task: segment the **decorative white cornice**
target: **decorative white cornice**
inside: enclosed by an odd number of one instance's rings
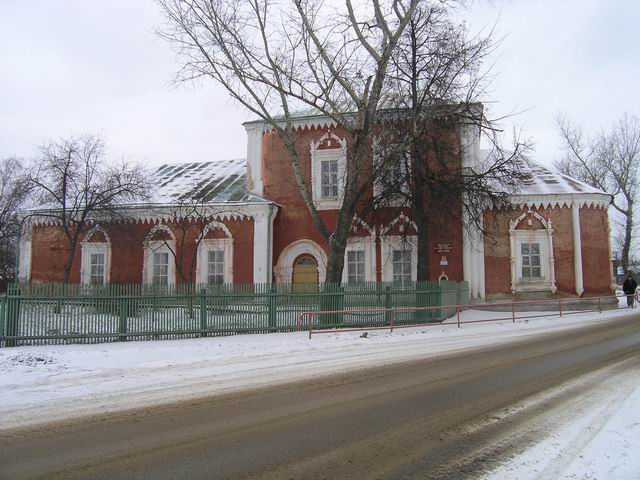
[[[369,225],[356,214],[353,219],[351,228],[352,232],[357,233],[358,226],[363,227],[370,235],[374,235],[374,228]]]
[[[399,215],[380,230],[381,235],[385,235],[389,231],[398,223],[400,223],[399,228],[401,234],[408,233],[403,230],[408,226],[412,226],[417,233],[418,229],[416,223],[407,216],[401,211]]]
[[[591,194],[550,194],[528,195],[511,195],[509,198],[513,208],[534,208],[538,209],[547,208],[571,208],[575,202],[581,208],[600,208],[607,209],[611,202],[611,196],[607,194],[600,194],[595,193]]]
[[[151,224],[166,223],[186,219],[193,221],[204,219],[210,221],[249,220],[259,216],[270,215],[273,210],[268,207],[273,206],[278,207],[272,203],[246,204],[229,204],[196,205],[192,207],[188,205],[157,205],[122,207],[122,215],[114,218],[101,218],[98,211],[97,216],[88,220],[88,224],[107,223],[116,223]],[[41,226],[50,226],[61,225],[60,219],[45,213],[41,215],[35,214],[28,219],[29,224]]]
[[[105,238],[105,243],[112,243],[108,234],[99,224],[95,224],[87,233],[84,237],[81,243],[86,243],[90,242],[93,236],[97,233],[102,233]]]

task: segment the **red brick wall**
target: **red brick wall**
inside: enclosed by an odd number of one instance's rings
[[[285,248],[297,240],[311,239],[327,251],[327,242],[316,227],[299,191],[292,169],[288,151],[275,133],[268,132],[263,135],[262,146],[264,196],[282,207],[279,211],[274,223],[274,239],[273,260],[275,264]],[[462,257],[462,236],[461,205],[448,202],[445,206],[432,201],[430,220],[430,276],[432,280],[437,280],[443,270],[451,280],[463,280]],[[296,131],[296,148],[299,156],[300,166],[306,182],[311,188],[311,159],[310,146],[326,133],[327,128],[307,128]],[[387,209],[377,212],[374,217],[369,208],[372,202],[373,191],[369,190],[361,197],[358,208],[358,215],[377,231],[401,212],[397,209]],[[436,243],[452,243],[454,252],[447,255],[448,267],[440,267],[441,255],[434,252]],[[322,210],[319,214],[327,226],[333,231],[337,221],[338,210]],[[348,147],[352,144],[348,133],[342,128],[332,128],[332,132],[339,137],[346,139]],[[380,242],[376,242],[377,270],[377,281],[381,280]],[[450,134],[452,142],[457,142],[458,134],[454,129]],[[411,209],[403,208],[405,215],[412,216]],[[391,231],[387,233],[393,235],[398,233]],[[337,147],[334,139],[332,147]],[[366,168],[370,171],[371,163]]]
[[[611,255],[609,249],[609,236],[608,213],[606,209],[596,208],[581,208],[580,213],[580,222],[582,249],[583,276],[585,292],[595,294],[609,294],[611,290],[612,279]]]
[[[111,283],[142,283],[143,241],[155,224],[118,223],[102,225],[103,229],[107,232],[111,240]],[[64,267],[68,250],[68,243],[59,227],[51,226],[34,226],[32,241],[32,257],[31,280],[35,282],[63,282]],[[224,222],[229,229],[234,240],[233,257],[233,275],[234,283],[253,283],[253,220],[248,220],[228,220]],[[182,232],[172,224],[177,246],[176,251],[177,256],[183,255],[185,262],[182,270],[188,279],[196,244],[195,240],[199,233],[199,227],[186,230],[185,241],[181,242]],[[81,254],[79,244],[75,253],[70,279],[70,283],[80,283]],[[176,271],[176,283],[181,284],[185,282]]]
[[[605,294],[610,292],[610,266],[608,248],[608,222],[607,211],[602,209],[582,208],[580,214],[583,266],[584,294]],[[485,226],[493,233],[485,239],[485,286],[487,296],[510,293],[511,287],[509,228],[509,219],[514,220],[526,210],[515,209],[507,212],[488,212],[485,216]],[[555,260],[555,276],[558,293],[575,295],[575,279],[572,214],[571,209],[566,207],[549,209],[531,209],[547,219],[551,219],[553,231],[553,252]],[[540,228],[535,220],[530,228],[524,220],[518,225],[518,229]]]

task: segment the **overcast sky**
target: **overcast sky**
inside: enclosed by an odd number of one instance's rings
[[[0,0],[0,158],[16,155],[27,159],[37,154],[37,146],[51,139],[88,132],[104,135],[111,157],[146,161],[149,165],[245,157],[246,140],[242,122],[251,118],[243,109],[230,101],[224,91],[210,82],[195,86],[176,88],[168,86],[177,63],[167,44],[152,33],[162,18],[153,0]],[[478,0],[466,15],[472,30],[498,22],[498,36],[505,36],[495,60],[493,88],[486,98],[494,115],[524,111],[503,125],[509,132],[514,125],[523,128],[536,144],[535,159],[548,165],[560,155],[560,145],[553,119],[561,111],[593,130],[609,127],[623,112],[640,115],[640,55],[637,25],[640,14],[640,0],[494,0],[490,3]]]

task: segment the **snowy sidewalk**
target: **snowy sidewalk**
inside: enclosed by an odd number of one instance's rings
[[[354,369],[378,366],[486,345],[504,343],[516,338],[574,327],[581,324],[597,322],[628,312],[621,310],[602,314],[590,313],[559,317],[546,317],[512,323],[510,319],[498,322],[463,325],[460,329],[453,323],[397,330],[392,333],[386,330],[370,331],[367,338],[361,338],[361,332],[347,332],[318,335],[309,340],[306,332],[262,335],[245,335],[187,340],[9,348],[0,349],[0,416],[3,428],[40,423],[99,413],[103,413],[170,402],[339,373]],[[476,320],[497,314],[468,311],[462,313],[462,320]]]

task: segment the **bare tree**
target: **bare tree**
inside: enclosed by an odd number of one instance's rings
[[[365,167],[370,155],[372,129],[380,121],[381,101],[391,59],[406,26],[414,14],[420,0],[375,0],[368,6],[347,0],[343,9],[308,0],[295,0],[291,2],[274,2],[267,0],[249,0],[245,2],[226,0],[157,0],[165,15],[166,23],[159,32],[179,53],[183,62],[176,81],[210,78],[225,87],[230,96],[269,125],[286,147],[299,190],[316,228],[327,240],[329,246],[326,282],[341,283],[345,247],[360,195],[370,187],[370,179]],[[344,193],[335,228],[325,223],[314,204],[309,186],[300,166],[300,154],[296,148],[297,130],[293,127],[297,111],[310,108],[317,113],[329,116],[348,131],[351,138],[347,151]]]
[[[16,158],[0,159],[0,281],[7,282],[15,278],[15,272],[17,253],[17,244],[20,233],[19,211],[23,206],[27,196],[27,187],[22,176],[22,161]]]
[[[195,276],[196,270],[198,250],[208,233],[208,226],[217,218],[226,214],[232,215],[233,211],[204,203],[201,199],[185,197],[176,201],[172,206],[157,209],[157,214],[171,218],[169,226],[175,237],[175,245],[166,238],[162,238],[162,245],[168,249],[175,262],[176,271],[183,283],[194,284],[196,280]],[[190,255],[186,254],[191,251]]]
[[[48,143],[40,148],[40,154],[34,161],[28,175],[28,186],[41,204],[39,208],[31,212],[30,216],[48,219],[60,226],[68,242],[68,252],[64,269],[64,284],[68,283],[76,249],[80,238],[88,229],[93,222],[108,222],[120,218],[126,214],[122,206],[128,202],[146,198],[148,194],[148,178],[142,166],[127,164],[124,160],[118,163],[110,164],[105,160],[105,146],[101,137],[86,135]]]
[[[483,66],[484,60],[495,48],[491,32],[471,36],[463,25],[457,24],[448,2],[421,2],[410,20],[394,52],[389,74],[390,94],[389,104],[396,108],[395,120],[387,122],[377,139],[376,156],[373,179],[378,186],[374,202],[376,208],[392,206],[413,207],[417,231],[417,280],[429,280],[429,259],[430,219],[445,210],[449,216],[458,217],[465,227],[484,229],[483,218],[485,208],[500,208],[508,202],[508,195],[523,180],[522,159],[529,146],[516,138],[508,154],[503,150],[496,121],[489,119],[479,101],[490,80]],[[484,164],[463,166],[462,158],[473,155],[471,144],[460,143],[460,136],[483,136],[494,149]]]
[[[590,136],[578,125],[572,122],[565,115],[560,115],[556,122],[564,144],[565,156],[556,163],[556,167],[563,173],[569,175],[590,185],[613,195],[612,207],[622,216],[621,263],[626,274],[629,270],[629,262],[635,224],[634,208],[638,200],[639,189],[640,147],[640,119],[624,114],[610,131],[604,131],[594,136]]]

